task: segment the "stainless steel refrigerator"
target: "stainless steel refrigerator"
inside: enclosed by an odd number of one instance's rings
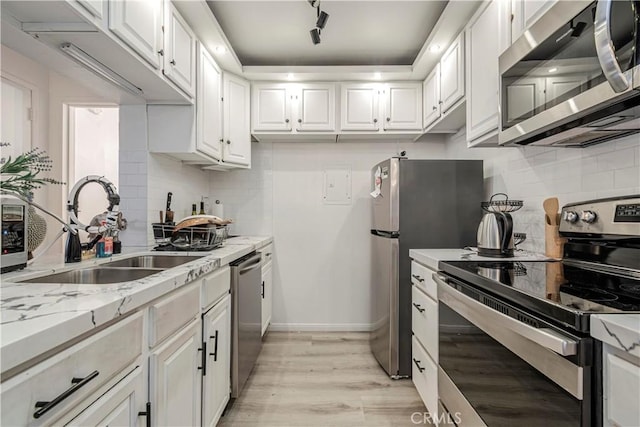
[[[372,246],[371,296],[373,329],[370,338],[370,347],[377,360],[390,376],[396,378],[411,376],[411,264],[409,256],[409,249],[442,248],[462,248],[466,246],[475,246],[477,228],[482,215],[480,204],[483,198],[483,170],[482,161],[470,160],[412,160],[404,158],[391,158],[380,163],[372,168],[372,200],[373,210],[371,236]]]

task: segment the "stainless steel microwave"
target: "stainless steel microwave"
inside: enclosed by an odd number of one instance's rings
[[[590,1],[577,0],[557,2],[499,57],[500,81],[500,122],[499,143],[504,144],[581,147],[640,132],[640,1],[622,0],[606,0]]]

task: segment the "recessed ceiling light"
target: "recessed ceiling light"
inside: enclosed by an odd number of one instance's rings
[[[218,54],[222,54],[226,52],[226,48],[223,46],[218,46],[215,48],[215,52]]]
[[[294,79],[294,75],[292,73],[288,73],[290,74],[287,74],[287,80],[291,80],[290,81]]]
[[[374,74],[374,78],[377,80],[381,80],[382,77],[380,72],[377,72]]]
[[[437,44],[436,44],[429,46],[429,51],[433,53],[437,53],[437,52],[441,51],[441,46]]]
[[[557,67],[552,67],[554,68],[551,68],[547,71],[550,73],[554,73],[558,70]]]

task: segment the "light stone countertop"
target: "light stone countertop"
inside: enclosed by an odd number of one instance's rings
[[[544,261],[553,259],[543,254],[519,250],[516,250],[514,257],[508,258],[501,258],[478,256],[476,250],[458,249],[411,249],[409,253],[410,257],[416,261],[434,270],[439,270],[438,265],[440,261]]]
[[[640,314],[622,314],[599,314],[590,316],[590,333],[592,337],[611,345],[640,359]]]
[[[60,264],[31,267],[21,271],[0,275],[0,369],[3,373],[72,339],[128,313],[241,257],[272,242],[272,237],[243,236],[227,239],[222,247],[208,252],[157,252],[147,251],[123,254],[111,258],[90,260],[71,265]],[[144,278],[128,282],[101,285],[69,284],[19,283],[15,281],[33,278],[48,274],[108,264],[114,260],[149,254],[160,255],[196,255],[201,257],[182,265],[162,271]]]

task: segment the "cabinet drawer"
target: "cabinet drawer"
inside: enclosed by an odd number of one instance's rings
[[[123,320],[63,351],[3,383],[1,397],[2,411],[0,424],[9,426],[20,425],[50,425],[60,416],[83,400],[124,369],[140,355],[142,350],[142,341],[143,319],[142,313],[137,313]],[[44,413],[45,408],[36,408],[36,402],[51,402],[66,395],[68,396],[37,418],[33,415],[39,410]],[[75,379],[85,379],[78,383]]]
[[[149,346],[152,347],[159,343],[173,333],[177,331],[195,317],[200,309],[199,303],[200,293],[200,281],[197,282],[177,291],[169,296],[152,305],[150,309],[150,319]]]
[[[412,288],[412,330],[415,336],[425,348],[432,359],[437,362],[438,358],[438,304],[414,285]]]
[[[262,253],[262,261],[263,265],[265,265],[272,260],[273,256],[273,244],[269,244],[258,250]]]
[[[411,278],[412,282],[421,289],[428,295],[432,298],[437,301],[437,286],[432,277],[434,271],[412,260],[411,274]]]
[[[202,284],[201,307],[204,309],[216,302],[225,295],[229,294],[230,286],[230,266],[226,266],[204,277]]]
[[[412,379],[421,398],[430,414],[434,415],[433,423],[437,421],[436,419],[438,412],[438,397],[437,374],[437,365],[431,359],[415,337],[412,338]]]

